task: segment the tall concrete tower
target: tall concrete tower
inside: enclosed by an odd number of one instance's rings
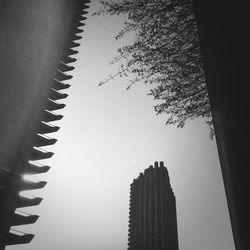
[[[176,213],[176,206],[175,197],[170,185],[169,177],[167,169],[164,167],[164,163],[160,161],[160,166],[158,166],[158,162],[154,162],[154,168],[152,165],[137,177],[130,186],[130,201],[129,224],[128,250],[178,250],[177,220]]]

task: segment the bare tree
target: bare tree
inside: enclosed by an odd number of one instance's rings
[[[133,84],[143,81],[144,83],[152,85],[149,95],[152,95],[157,102],[154,109],[157,114],[167,114],[167,119],[166,124],[173,124],[179,127],[183,127],[188,119],[193,119],[199,117],[205,117],[210,128],[210,136],[213,136],[210,108],[204,74],[202,66],[199,43],[196,26],[195,18],[193,14],[192,4],[192,0],[127,0],[111,1],[100,1],[102,5],[101,9],[93,15],[118,15],[123,14],[128,16],[128,21],[124,23],[124,26],[115,39],[122,39],[127,33],[135,32],[135,39],[132,44],[124,46],[118,50],[118,56],[114,58],[113,63],[118,63],[120,66],[118,73],[101,82],[98,85],[104,84],[119,75],[123,76],[134,75],[127,88],[128,90]]]

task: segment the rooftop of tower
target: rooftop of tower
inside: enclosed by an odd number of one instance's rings
[[[133,180],[134,181],[138,180],[142,178],[143,178],[149,174],[158,170],[161,171],[158,173],[166,174],[168,177],[168,171],[166,167],[164,166],[164,162],[162,161],[158,162],[156,161],[155,160],[154,165],[150,165],[148,168],[143,171],[145,172],[141,172],[138,177]]]

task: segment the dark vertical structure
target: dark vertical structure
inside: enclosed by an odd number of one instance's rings
[[[170,185],[169,177],[167,169],[164,166],[163,162],[160,162],[160,166],[158,166],[158,162],[155,162],[154,167],[151,166],[142,173],[132,182],[130,190],[130,202],[128,250],[178,250],[177,220],[176,213],[176,206],[175,197]]]
[[[23,233],[13,230],[11,226],[15,226],[33,223],[37,220],[38,216],[23,213],[18,210],[28,206],[38,205],[43,199],[39,197],[24,197],[19,195],[20,191],[43,188],[47,182],[42,181],[36,182],[27,181],[22,178],[24,174],[38,174],[47,172],[50,167],[41,165],[37,161],[51,157],[54,153],[45,151],[42,147],[54,144],[57,139],[50,138],[46,135],[56,131],[60,128],[49,123],[61,119],[62,115],[54,113],[66,105],[57,101],[66,98],[67,94],[61,92],[71,86],[64,82],[73,77],[66,73],[74,68],[70,63],[76,61],[73,55],[78,53],[77,48],[80,44],[75,41],[82,39],[78,34],[83,33],[80,27],[84,25],[85,15],[87,11],[89,0],[26,0],[22,1],[16,0],[0,0],[0,7],[0,139],[0,250],[4,250],[6,245],[29,243],[35,235]]]
[[[249,44],[249,8],[246,2],[207,0],[193,0],[194,11],[196,16],[201,49],[213,120],[221,167],[227,199],[232,228],[236,250],[250,250],[250,186],[249,177],[250,131],[249,126],[250,116],[249,93],[249,64],[248,60]]]

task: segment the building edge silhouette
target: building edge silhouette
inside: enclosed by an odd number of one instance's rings
[[[59,131],[59,127],[51,123],[63,119],[63,115],[54,112],[64,108],[65,104],[57,101],[67,98],[68,94],[62,92],[71,86],[64,82],[69,80],[74,76],[67,74],[75,68],[70,64],[76,61],[74,55],[78,53],[79,42],[75,42],[82,38],[83,27],[85,23],[89,0],[46,0],[42,1],[34,0],[19,1],[15,0],[0,1],[0,53],[1,57],[0,68],[0,115],[1,119],[0,132],[0,250],[4,250],[6,246],[30,243],[35,234],[21,231],[20,226],[35,223],[40,216],[34,214],[30,214],[25,211],[26,207],[39,205],[44,198],[21,194],[19,192],[44,188],[46,181],[33,182],[22,177],[26,175],[37,175],[48,172],[50,168],[39,161],[53,157],[53,152],[47,151],[42,147],[55,144],[57,139],[48,137],[47,134]]]

